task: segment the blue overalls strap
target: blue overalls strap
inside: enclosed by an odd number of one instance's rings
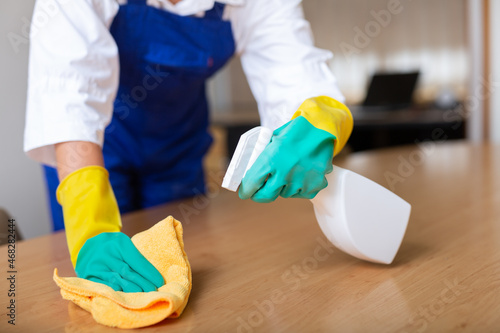
[[[225,4],[224,4],[216,2],[215,1],[214,6],[211,10],[205,12],[205,16],[203,16],[207,19],[216,20],[222,20]]]
[[[140,4],[146,5],[146,0],[128,0],[127,3],[127,4],[142,5]]]

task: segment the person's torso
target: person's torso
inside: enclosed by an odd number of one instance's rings
[[[208,110],[205,93],[205,81],[225,64],[235,52],[235,45],[230,22],[223,20],[224,4],[217,3],[202,16],[182,16],[147,5],[145,0],[129,0],[127,4],[121,6],[110,28],[111,33],[118,47],[120,63],[120,83],[115,103],[114,115],[111,123],[106,130],[106,141],[127,141],[126,145],[119,146],[124,150],[130,149],[140,155],[134,159],[136,163],[143,164],[142,160],[161,159],[161,154],[170,154],[169,159],[199,157],[207,150],[211,140],[207,132],[208,118]]]

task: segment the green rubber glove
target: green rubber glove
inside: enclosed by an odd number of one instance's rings
[[[275,130],[270,142],[245,175],[239,189],[239,195],[241,199],[252,199],[253,201],[265,203],[274,201],[279,195],[285,198],[304,198],[311,199],[328,184],[325,175],[333,170],[332,162],[336,137],[332,134],[324,130],[316,128],[304,116],[299,116]]]
[[[79,252],[77,261],[75,271],[79,277],[107,285],[117,291],[132,292],[144,292],[155,291],[164,284],[164,280],[162,276],[158,271],[136,248],[129,237],[120,232],[104,232],[87,240]]]

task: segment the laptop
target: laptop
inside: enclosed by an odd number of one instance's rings
[[[394,110],[406,108],[412,105],[412,98],[420,72],[415,70],[414,72],[396,73],[375,73],[372,77],[365,99],[362,104],[362,109],[367,111],[371,109],[378,110]]]

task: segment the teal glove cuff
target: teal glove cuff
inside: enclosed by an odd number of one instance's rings
[[[78,277],[107,285],[116,291],[133,292],[144,292],[155,291],[164,284],[164,279],[160,273],[137,249],[129,237],[120,232],[104,232],[87,240],[81,249],[78,255],[75,270]]]
[[[271,141],[248,171],[242,181],[239,191],[240,199],[251,199],[257,202],[272,202],[279,196],[287,198],[304,198],[313,199],[319,191],[328,185],[325,175],[333,170],[332,162],[334,149],[335,136],[324,130],[316,128],[305,117],[299,116],[274,131]]]

